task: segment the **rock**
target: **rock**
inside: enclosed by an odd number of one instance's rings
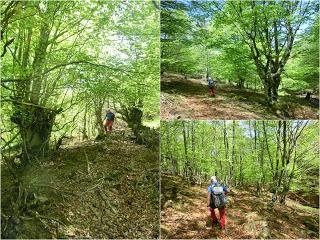
[[[257,237],[263,239],[270,239],[271,237],[270,228],[269,230],[268,225],[266,221],[261,221],[261,223],[260,223],[262,227],[262,229],[260,233]]]
[[[68,226],[66,230],[65,235],[69,237],[75,237],[76,235],[75,230],[76,232],[76,228],[75,228],[71,225],[72,226]]]
[[[243,224],[243,227],[245,231],[252,233],[255,237],[256,238],[262,239],[266,239],[271,238],[271,235],[269,227],[268,229],[268,224],[266,220],[265,220],[255,212],[251,212],[246,215],[246,218],[247,222]]]
[[[164,209],[168,208],[172,208],[173,207],[173,203],[172,200],[167,200],[169,201],[165,202],[164,207]]]

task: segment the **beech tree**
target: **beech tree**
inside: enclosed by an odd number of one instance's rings
[[[278,91],[281,81],[281,76],[290,57],[294,42],[299,30],[303,24],[307,22],[312,13],[312,7],[310,2],[300,1],[233,1],[225,3],[221,9],[222,13],[225,17],[223,19],[233,24],[246,43],[250,47],[251,53],[251,57],[254,61],[257,72],[264,86],[265,95],[269,104],[278,99]]]
[[[38,1],[6,1],[1,7],[1,18],[2,26],[1,31],[2,67],[1,86],[3,87],[2,98],[4,109],[8,117],[3,120],[6,129],[10,129],[11,122],[15,124],[14,132],[18,134],[20,140],[15,136],[14,142],[21,141],[24,161],[46,154],[49,148],[52,131],[61,130],[73,124],[80,118],[85,122],[76,128],[83,132],[87,132],[90,113],[95,117],[96,132],[103,133],[102,117],[108,104],[118,110],[123,119],[128,121],[128,126],[132,127],[131,122],[142,122],[145,110],[155,114],[159,111],[158,100],[160,91],[157,91],[159,66],[157,62],[159,57],[158,52],[159,27],[157,23],[158,15],[158,10],[152,1],[145,5],[141,2],[92,2],[88,3],[72,2]],[[138,118],[127,120],[125,110],[139,109]],[[12,134],[7,133],[3,138],[7,146],[10,146]],[[142,123],[138,127],[142,127]]]
[[[291,92],[289,91],[307,90],[317,94],[318,88],[313,84],[317,83],[318,50],[318,22],[317,18],[318,4],[314,1],[238,1],[161,1],[161,24],[161,50],[162,72],[183,74],[199,78],[204,77],[209,74],[220,82],[236,83],[239,88],[254,88],[256,92],[262,88],[267,105],[277,102],[279,95],[279,90]],[[317,53],[310,56],[311,49]],[[302,60],[305,64],[299,64]]]
[[[161,163],[163,172],[183,176],[190,182],[207,183],[212,175],[217,175],[220,181],[232,188],[250,188],[253,194],[260,195],[266,192],[271,192],[270,206],[277,202],[284,204],[288,193],[301,191],[306,195],[318,195],[318,177],[316,173],[318,155],[318,139],[317,134],[318,126],[316,121],[166,121],[161,123]],[[308,178],[308,184],[304,179]]]

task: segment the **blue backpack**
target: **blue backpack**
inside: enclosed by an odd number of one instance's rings
[[[209,79],[208,82],[209,87],[214,87],[214,81],[211,79]]]
[[[111,112],[108,112],[106,116],[107,120],[114,121],[114,119],[115,115]]]

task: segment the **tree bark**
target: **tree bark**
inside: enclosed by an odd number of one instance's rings
[[[227,131],[226,122],[224,119],[223,124],[224,124],[223,131],[223,135],[225,151],[225,158],[228,165],[229,169],[231,168],[229,158],[229,145]],[[231,177],[230,174],[230,173],[229,171],[225,177],[225,181],[227,185],[228,184]]]
[[[189,163],[188,154],[188,150],[187,152],[188,147],[186,133],[185,123],[183,120],[182,123],[183,136],[184,144],[184,148],[185,158],[184,175],[186,177],[188,177],[189,171],[188,173],[189,167]]]
[[[52,128],[56,115],[61,110],[48,109],[40,106],[34,105],[27,105],[19,103],[15,103],[16,105],[16,112],[11,116],[11,121],[18,125],[20,132],[22,140],[23,158],[26,164],[30,160],[34,158],[46,155],[49,149],[49,142],[51,134]]]
[[[235,143],[236,145],[235,140],[236,136],[235,129],[235,120],[233,120],[232,125],[232,152],[231,162],[230,175],[232,180],[233,178],[233,184],[236,185],[237,180],[235,172]]]
[[[95,120],[96,124],[96,128],[99,136],[104,136],[105,132],[102,119],[103,107],[105,100],[105,98],[98,97],[93,100],[94,104]]]

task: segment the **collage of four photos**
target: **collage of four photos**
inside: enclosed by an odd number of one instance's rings
[[[315,0],[88,0],[81,1],[35,0],[17,1],[3,0],[1,4],[1,70],[0,74],[1,134],[1,239],[319,239],[319,2]]]

